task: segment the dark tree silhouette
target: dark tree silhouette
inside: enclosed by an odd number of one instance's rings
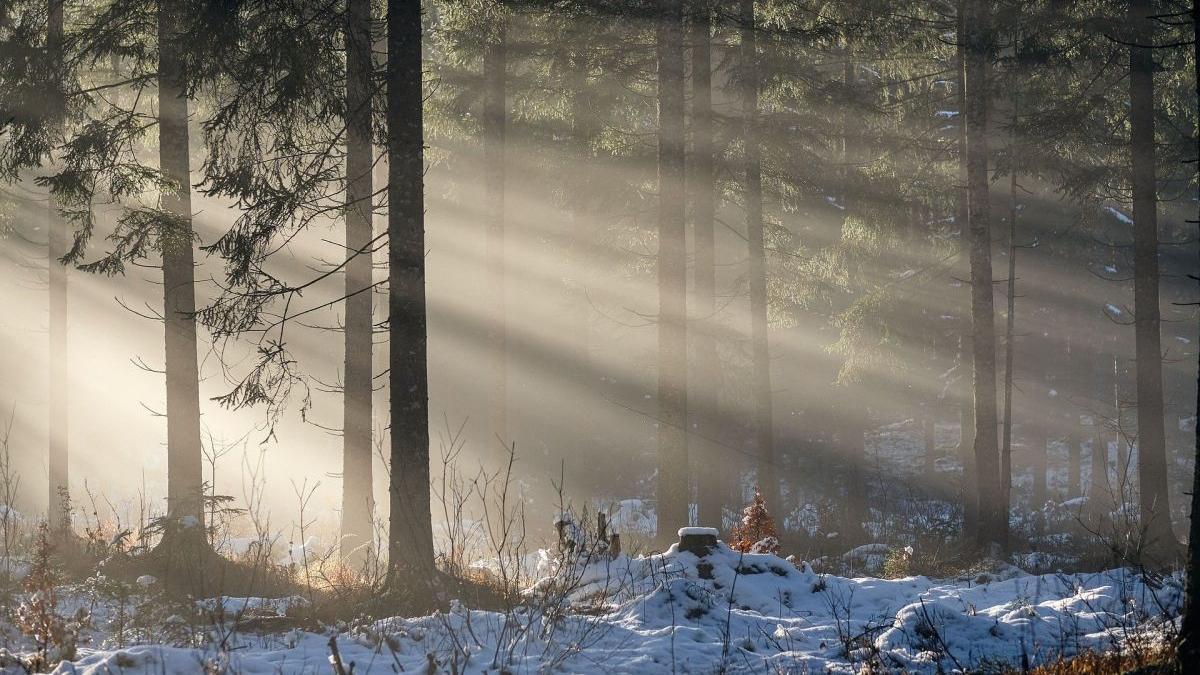
[[[1159,285],[1159,245],[1155,151],[1153,31],[1153,8],[1150,0],[1131,0],[1128,6],[1129,43],[1129,114],[1134,243],[1134,294],[1139,502],[1141,523],[1149,549],[1167,553],[1178,544],[1172,531],[1168,494],[1164,418]]]
[[[672,525],[687,523],[689,511],[688,444],[686,429],[687,387],[686,274],[684,156],[685,151],[684,120],[683,13],[681,0],[665,0],[660,4],[657,20],[658,142],[659,206],[658,221],[658,443],[658,538],[665,541],[672,539]]]
[[[373,533],[373,414],[373,292],[372,265],[373,235],[373,149],[371,0],[348,0],[346,8],[345,44],[346,48],[346,136],[345,295],[343,417],[342,526],[341,552],[355,567],[362,563]]]
[[[757,456],[757,474],[768,508],[778,512],[781,506],[779,484],[775,469],[771,383],[768,338],[767,272],[764,236],[761,151],[759,132],[759,82],[755,6],[754,0],[740,0],[742,104],[745,152],[744,187],[749,262],[750,328],[753,391],[752,426]]]
[[[389,368],[391,437],[389,563],[389,585],[412,593],[418,603],[432,601],[428,586],[435,578],[430,501],[426,294],[425,289],[424,166],[422,66],[422,14],[419,0],[388,0],[387,9],[386,109],[388,176]]]
[[[1179,655],[1182,663],[1200,663],[1200,500],[1195,497],[1200,494],[1200,352],[1198,352],[1196,389],[1197,395],[1196,418],[1198,422],[1193,447],[1194,462],[1191,493],[1192,497],[1189,514],[1188,544],[1186,562],[1186,581],[1183,616],[1181,622]],[[1193,80],[1195,89],[1197,122],[1200,127],[1200,1],[1193,0],[1190,9],[1191,26],[1193,30],[1192,50]],[[1200,177],[1200,133],[1196,138],[1196,154],[1193,160]],[[1193,274],[1193,280],[1200,283],[1200,274]],[[1196,226],[1200,227],[1200,214],[1197,214]]]
[[[721,470],[721,447],[715,440],[720,432],[716,422],[720,404],[718,395],[720,372],[714,316],[717,312],[716,295],[715,234],[715,190],[712,91],[712,10],[707,0],[694,0],[689,25],[691,55],[692,113],[691,117],[692,145],[690,172],[693,187],[692,214],[694,245],[694,285],[691,310],[693,329],[690,333],[692,344],[692,368],[689,379],[690,413],[697,433],[691,446],[695,452],[698,520],[701,525],[723,528],[724,497],[727,491]]]
[[[967,0],[965,7],[965,60],[968,202],[972,303],[972,324],[974,415],[974,452],[979,520],[975,536],[977,543],[983,547],[1006,543],[1008,523],[1002,505],[997,428],[995,322],[994,310],[989,195],[987,127],[990,98],[989,77],[992,47],[991,8],[989,0]]]
[[[49,388],[48,523],[55,529],[66,526],[70,520],[69,461],[69,407],[68,288],[68,268],[63,261],[70,248],[70,234],[68,221],[60,216],[55,197],[51,192],[47,211],[49,288]],[[52,76],[57,82],[63,78],[64,0],[48,0],[48,31],[46,48]],[[63,110],[51,110],[46,113],[52,124],[62,125]]]
[[[185,42],[183,12],[187,6],[180,0],[160,0],[158,8],[158,134],[160,171],[170,186],[161,196],[160,246],[162,251],[167,398],[166,413],[168,432],[168,525],[182,533],[203,533],[202,487],[203,481],[198,374],[194,264],[188,122],[188,102],[185,91],[186,78],[182,46]]]
[[[507,105],[507,14],[499,8],[485,46],[483,64],[484,92],[483,130],[485,185],[485,203],[488,293],[490,312],[488,319],[489,358],[491,367],[490,413],[492,441],[509,443],[508,420],[508,339],[507,335],[505,205]]]

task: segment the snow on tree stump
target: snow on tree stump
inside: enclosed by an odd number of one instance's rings
[[[714,528],[702,527],[685,527],[678,530],[679,541],[678,550],[689,552],[699,557],[706,557],[717,545],[718,530]]]

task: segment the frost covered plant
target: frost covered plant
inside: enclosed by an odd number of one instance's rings
[[[19,531],[20,519],[19,515],[11,506],[16,503],[20,480],[12,464],[9,441],[13,421],[11,416],[0,437],[0,590],[7,594],[14,580],[14,558]]]
[[[914,573],[914,549],[910,546],[905,546],[904,548],[894,549],[889,552],[883,564],[882,573],[882,577],[888,579],[897,579],[912,576]]]
[[[745,553],[777,554],[779,550],[778,540],[774,520],[768,510],[760,490],[756,487],[752,502],[744,508],[742,520],[732,530],[730,548]]]
[[[103,641],[105,647],[123,648],[132,644],[166,636],[160,635],[170,623],[171,608],[155,578],[148,575],[141,575],[133,584],[105,574],[100,570],[86,580],[81,588],[88,593],[94,606],[100,602],[108,606],[107,617],[104,627],[108,635]]]
[[[43,522],[39,527],[31,566],[24,583],[25,597],[16,610],[14,620],[20,631],[34,641],[36,650],[25,665],[26,669],[32,672],[44,672],[61,661],[74,658],[81,631],[88,626],[90,616],[86,609],[81,607],[76,613],[67,618],[59,614],[57,586],[61,581],[58,571],[54,565],[48,525]]]

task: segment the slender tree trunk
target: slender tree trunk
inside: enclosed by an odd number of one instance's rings
[[[1121,498],[1123,502],[1129,495],[1129,484],[1131,480],[1129,473],[1129,445],[1126,437],[1128,429],[1124,421],[1124,404],[1121,391],[1121,375],[1118,356],[1114,353],[1112,357],[1114,417],[1117,423],[1117,462],[1116,466],[1117,482],[1121,489]]]
[[[161,233],[164,286],[165,360],[167,393],[166,410],[168,433],[168,514],[172,527],[182,527],[186,540],[203,533],[202,485],[203,481],[195,310],[194,259],[190,188],[188,102],[183,89],[184,67],[179,47],[184,38],[180,33],[182,7],[178,0],[161,0],[158,13],[159,160],[162,173],[175,187],[162,193],[161,208],[166,214]]]
[[[981,547],[1007,542],[1007,522],[1002,505],[1002,492],[997,432],[995,321],[993,300],[988,165],[987,124],[990,95],[989,84],[991,29],[991,9],[989,0],[968,0],[965,6],[967,107],[966,111],[968,138],[967,153],[968,174],[972,303],[975,442],[974,449],[979,507],[976,541]]]
[[[959,408],[960,434],[958,453],[963,467],[962,488],[964,515],[964,537],[970,537],[976,531],[978,520],[978,497],[975,492],[974,427],[974,407],[967,373],[971,336],[971,317],[968,296],[958,298],[960,332],[957,359],[959,378],[956,393]],[[967,107],[965,0],[958,0],[956,7],[956,64],[955,73],[957,102],[959,114],[958,137],[959,184],[956,192],[955,219],[960,235],[962,258],[969,259],[970,251],[967,162],[967,128],[965,113]]]
[[[345,295],[343,426],[342,524],[341,555],[355,567],[364,563],[372,537],[374,504],[372,467],[373,317],[372,265],[373,167],[371,92],[371,0],[348,0],[346,17],[347,81],[346,93],[347,173]]]
[[[1010,174],[1010,201],[1008,243],[1008,276],[1006,285],[1007,305],[1005,331],[1005,349],[1003,395],[1004,417],[1001,456],[1002,506],[1007,514],[1011,508],[1012,472],[1013,389],[1015,348],[1015,313],[1017,256],[1018,248],[1016,240],[1018,208],[1017,199],[1017,172],[1014,164]],[[1012,117],[1015,126],[1018,116],[1017,99],[1014,94]],[[1012,152],[1015,157],[1016,145],[1014,137]]]
[[[696,462],[698,523],[706,526],[723,527],[724,492],[722,477],[729,468],[714,440],[719,433],[717,421],[719,407],[718,390],[720,373],[714,326],[716,309],[715,226],[714,214],[715,202],[712,93],[711,82],[711,11],[707,0],[696,0],[689,25],[692,63],[692,132],[693,144],[691,170],[693,181],[694,288],[693,299],[694,329],[691,333],[694,360],[689,394],[696,433],[694,446],[700,449]]]
[[[1151,45],[1153,39],[1151,2],[1147,0],[1132,0],[1129,5],[1128,21],[1133,30],[1130,49],[1130,114],[1134,236],[1134,288],[1138,462],[1141,525],[1150,548],[1168,551],[1178,544],[1172,531],[1168,495],[1160,334],[1158,238],[1155,154],[1153,60]]]
[[[1072,410],[1068,422],[1068,433],[1066,441],[1068,453],[1067,482],[1067,499],[1076,499],[1082,495],[1082,486],[1081,475],[1082,471],[1081,424],[1078,413]]]
[[[846,521],[843,527],[844,540],[856,545],[866,540],[864,525],[869,515],[869,483],[866,470],[867,462],[865,443],[867,423],[867,409],[861,398],[863,393],[858,385],[849,385],[844,388],[844,403],[842,411],[842,423],[840,449],[844,454],[846,469]]]
[[[1180,633],[1181,641],[1179,652],[1181,663],[1200,663],[1200,497],[1200,443],[1200,351],[1198,351],[1196,391],[1197,395],[1196,420],[1194,444],[1194,461],[1189,518],[1189,533],[1186,566],[1186,585],[1183,614]],[[1194,34],[1193,45],[1193,72],[1197,110],[1196,128],[1200,129],[1200,2],[1193,0],[1191,7],[1191,16]],[[1200,163],[1200,134],[1197,134],[1196,158]],[[1200,224],[1200,213],[1196,221]]]
[[[483,69],[485,92],[483,123],[487,232],[486,236],[489,317],[488,332],[491,378],[490,407],[492,440],[506,445],[509,441],[507,399],[507,361],[505,219],[506,143],[507,120],[506,101],[507,39],[507,17],[502,15],[496,18],[494,32],[485,48]]]
[[[1032,493],[1032,502],[1035,509],[1040,511],[1045,505],[1048,499],[1047,480],[1047,433],[1041,421],[1036,421],[1031,424],[1029,435],[1029,441],[1033,474]]]
[[[768,509],[780,514],[780,491],[775,464],[773,437],[773,418],[768,338],[767,299],[767,278],[762,199],[761,153],[758,129],[758,76],[756,26],[754,0],[740,0],[741,16],[741,54],[743,70],[743,115],[745,142],[744,188],[749,254],[749,282],[754,408],[753,424],[757,461],[757,479]]]
[[[435,573],[430,506],[427,345],[423,179],[422,13],[419,0],[387,0],[387,121],[389,272],[389,366],[391,437],[389,564],[389,586],[400,590],[407,584],[434,584]],[[431,588],[408,588],[420,601],[431,602]]]
[[[865,434],[868,414],[860,386],[851,382],[839,387],[840,401],[838,408],[839,434],[839,447],[844,464],[845,495],[845,521],[842,527],[844,540],[857,543],[865,539],[864,523],[868,515],[868,483],[865,477],[866,469]],[[847,206],[853,198],[849,189],[855,177],[853,165],[858,155],[855,131],[858,122],[846,107],[843,111],[841,122],[843,178],[844,191],[841,196],[842,206]],[[843,85],[848,93],[856,90],[855,69],[849,33],[843,35]],[[843,229],[848,221],[843,219]]]
[[[1089,512],[1097,525],[1107,522],[1111,504],[1113,504],[1111,486],[1108,476],[1108,446],[1099,417],[1093,415],[1092,444],[1090,462],[1090,470],[1088,491],[1087,495]]]
[[[70,239],[67,220],[60,216],[52,193],[48,198],[49,342],[49,376],[48,521],[51,528],[69,529],[70,523],[70,507],[68,449],[69,413],[68,338],[68,269],[60,260],[69,251]],[[49,0],[48,19],[47,52],[54,65],[53,73],[55,78],[61,78],[64,22],[63,0]],[[51,111],[56,118],[63,111]]]
[[[591,217],[594,213],[590,205],[578,196],[587,193],[595,169],[596,155],[592,147],[597,134],[595,98],[589,83],[592,53],[583,36],[595,26],[590,22],[585,22],[573,31],[570,38],[574,44],[571,67],[565,74],[564,88],[570,93],[570,113],[574,145],[573,152],[565,152],[562,176],[563,195],[571,196],[567,199],[569,222],[562,235],[562,245],[566,252],[562,273],[567,291],[566,317],[569,328],[570,353],[569,380],[581,392],[576,404],[579,410],[591,410],[606,403],[595,385],[596,379],[592,362],[592,340],[591,333],[592,305],[588,293],[599,285],[596,265],[597,255],[595,233]],[[593,416],[585,414],[578,425],[582,452],[592,452],[604,443],[604,432]]]
[[[924,445],[923,458],[925,476],[932,483],[935,477],[937,469],[936,432],[936,425],[937,417],[936,410],[932,406],[922,412],[922,432]]]
[[[689,491],[686,422],[687,333],[686,328],[686,276],[684,156],[685,151],[684,120],[683,25],[682,0],[665,0],[661,3],[657,30],[658,105],[659,124],[658,143],[659,197],[658,289],[659,295],[658,340],[658,538],[665,543],[673,538],[673,528],[689,523]]]

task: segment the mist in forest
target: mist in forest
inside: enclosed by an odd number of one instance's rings
[[[825,539],[888,521],[900,502],[942,503],[952,519],[973,487],[971,323],[971,272],[967,251],[962,56],[951,5],[910,3],[928,25],[902,37],[884,27],[913,19],[884,7],[843,7],[826,16],[800,2],[761,8],[721,7],[698,33],[690,13],[675,37],[682,99],[663,100],[663,28],[640,11],[601,7],[575,12],[503,4],[504,33],[456,3],[432,3],[424,13],[425,238],[430,459],[435,482],[447,455],[455,472],[495,471],[515,452],[515,476],[539,532],[549,535],[559,496],[600,509],[635,498],[650,512],[661,497],[663,429],[679,430],[688,520],[726,528],[759,487],[789,537],[821,550]],[[1122,77],[1099,63],[1126,48],[1098,33],[1086,35],[1091,57],[1055,52],[1077,26],[1039,32],[1029,19],[996,19],[986,140],[990,152],[990,247],[999,423],[1011,418],[1012,509],[1017,513],[1086,495],[1099,465],[1118,483],[1136,466],[1137,412],[1134,313],[1134,240]],[[71,497],[78,509],[166,513],[167,472],[161,270],[153,254],[110,276],[67,267],[67,352],[50,352],[47,235],[53,216],[45,183],[53,161],[21,168],[4,190],[0,402],[21,483],[20,510],[43,513],[50,429],[68,428]],[[205,489],[244,502],[254,480],[265,480],[266,507],[279,528],[296,521],[303,494],[328,538],[337,537],[342,500],[346,250],[340,179],[333,177],[325,211],[274,242],[260,269],[304,291],[274,300],[250,331],[215,338],[201,325],[197,349]],[[1183,163],[1196,123],[1171,102],[1188,92],[1187,59],[1170,52],[1160,87],[1158,222],[1163,410],[1170,508],[1182,533],[1195,431],[1197,326],[1193,304],[1195,181]],[[389,396],[387,157],[380,120],[372,140],[372,461],[376,518],[387,520]],[[199,310],[229,290],[221,255],[207,249],[242,218],[246,203],[205,192],[206,127],[224,89],[204,85],[189,112],[196,297]],[[251,370],[265,345],[286,344],[289,378],[268,392],[272,400],[239,408],[219,401]],[[120,208],[97,208],[97,230],[78,265],[109,249]],[[67,363],[67,417],[53,417],[47,376],[53,363]],[[681,330],[683,355],[664,377],[664,322]],[[103,82],[112,72],[79,60],[74,82]],[[663,409],[663,387],[687,394],[683,418]],[[372,21],[375,69],[387,58],[381,16]],[[87,30],[88,15],[67,2],[66,34]],[[1064,122],[1073,95],[1105,99]],[[1007,336],[1009,259],[1016,256],[1011,336]],[[153,165],[159,146],[146,136],[132,152]],[[1011,413],[1004,403],[1006,350],[1012,350]],[[683,208],[668,242],[661,225],[667,208]],[[668,138],[662,118],[678,103],[681,126]],[[669,174],[662,153],[679,150],[683,174]],[[686,317],[669,317],[664,298],[682,301]],[[159,191],[149,186],[129,201],[155,202]],[[671,175],[681,202],[663,205]]]

